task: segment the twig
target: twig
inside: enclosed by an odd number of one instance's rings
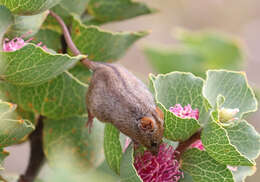
[[[66,25],[60,16],[53,12],[54,11],[49,11],[51,16],[55,18],[57,20],[61,27],[64,35],[65,40],[67,44],[67,45],[72,52],[75,56],[80,55],[81,53],[72,40],[70,33]],[[83,65],[92,70],[93,70],[93,67],[94,69],[92,62],[87,58],[83,58],[85,59],[80,60]]]
[[[30,157],[29,161],[25,174],[20,176],[18,182],[33,182],[37,176],[44,162],[45,158],[43,150],[43,139],[42,141],[43,133],[43,121],[44,117],[43,116],[39,116],[37,125],[35,130],[31,133],[29,137],[30,145]]]
[[[181,156],[187,149],[191,144],[200,139],[201,135],[201,131],[199,131],[193,135],[187,140],[179,143],[178,148],[177,146],[176,151],[180,152],[179,153],[176,157],[177,160],[180,160]]]

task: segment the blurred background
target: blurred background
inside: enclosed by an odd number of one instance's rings
[[[244,52],[245,56],[243,65],[240,69],[246,72],[250,85],[260,88],[260,47],[260,4],[259,0],[209,0],[208,1],[202,0],[140,0],[159,10],[157,13],[119,22],[115,22],[103,25],[103,28],[114,31],[128,31],[149,30],[151,34],[140,40],[132,47],[128,50],[125,56],[121,59],[120,63],[133,72],[139,77],[147,81],[149,72],[157,73],[149,63],[143,51],[144,46],[157,44],[170,45],[177,45],[180,43],[174,38],[175,28],[183,28],[190,31],[211,31],[218,32],[233,36],[237,39]],[[27,143],[13,147],[9,147],[7,150],[16,155],[11,155],[6,159],[5,166],[6,170],[10,172],[22,173],[25,167],[24,164],[28,161],[29,153],[29,145]],[[250,116],[249,122],[256,127],[256,131],[260,132],[260,123],[257,118],[260,118],[260,111]],[[260,170],[258,170],[255,175],[246,179],[246,182],[258,182],[260,178]],[[260,157],[257,161],[257,167],[260,168]]]

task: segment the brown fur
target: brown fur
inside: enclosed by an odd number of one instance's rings
[[[110,122],[123,133],[128,136],[137,144],[141,144],[145,146],[153,152],[156,153],[161,142],[163,134],[163,114],[156,106],[152,95],[144,84],[131,73],[121,66],[116,64],[100,64],[94,63],[95,65],[94,71],[86,97],[87,106],[89,113],[98,119],[103,122]],[[141,126],[142,119],[151,123],[151,127],[145,128]]]

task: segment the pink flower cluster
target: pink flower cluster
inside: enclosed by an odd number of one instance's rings
[[[134,165],[139,175],[142,179],[145,182],[177,182],[183,175],[179,168],[180,168],[179,162],[175,159],[176,152],[173,148],[172,146],[168,146],[168,148],[166,144],[161,144],[157,156],[153,155],[150,151],[145,151],[143,155],[136,155]]]
[[[193,118],[197,120],[198,120],[199,116],[199,110],[197,109],[192,110],[194,109],[192,109],[190,104],[189,103],[186,107],[185,105],[183,108],[181,104],[177,104],[173,107],[170,107],[169,110],[177,116],[181,117],[182,118]]]
[[[190,148],[196,148],[200,150],[205,150],[205,149],[201,141],[202,140],[198,140],[194,142],[190,145]]]
[[[13,39],[9,41],[10,40],[6,38],[4,41],[3,46],[3,51],[6,52],[10,52],[18,50],[25,46],[26,44],[32,40],[34,39],[32,38],[31,38],[26,41],[22,38],[23,36],[19,37],[16,37]],[[40,42],[36,45],[38,46],[41,46],[42,42]],[[47,47],[45,46],[42,47],[42,48],[47,51]]]

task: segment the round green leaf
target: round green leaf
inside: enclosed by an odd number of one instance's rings
[[[256,131],[254,127],[244,120],[240,120],[238,121],[233,121],[233,123],[227,125],[223,125],[223,127],[226,131],[231,144],[235,146],[240,153],[244,155],[248,158],[252,160],[256,159],[258,156],[260,152],[260,136],[258,132]]]
[[[203,57],[204,61],[203,66],[200,66],[204,73],[208,69],[219,69],[223,68],[227,69],[236,70],[240,69],[242,64],[243,56],[239,42],[236,38],[219,33],[209,32],[192,32],[188,31],[180,30],[177,37],[182,43],[186,47],[198,53]]]
[[[30,85],[42,83],[47,81],[55,77],[75,65],[78,61],[84,57],[84,56],[71,57],[67,55],[61,54],[52,54],[45,51],[41,48],[33,44],[29,43],[29,44],[18,50],[13,52],[2,52],[2,59],[3,65],[1,69],[0,77],[5,80],[13,84],[18,85]]]
[[[197,182],[210,182],[214,181],[215,182],[234,182],[234,180],[231,172],[227,169],[226,165],[221,164],[216,161],[207,154],[207,152],[198,150],[200,149],[193,149],[187,150],[182,156],[182,164],[181,169],[182,169],[190,175],[192,176],[192,181]]]
[[[121,57],[125,52],[134,42],[148,34],[146,32],[124,33],[115,33],[103,30],[96,26],[86,26],[80,23],[78,20],[74,19],[72,25],[72,38],[74,42],[82,54],[87,54],[91,60],[100,61],[113,61]]]
[[[100,122],[95,119],[91,133],[90,135],[86,126],[87,117],[83,116],[76,116],[60,120],[54,120],[48,119],[44,121],[44,151],[49,162],[56,161],[63,161],[62,157],[65,155],[75,160],[75,164],[73,166],[79,169],[91,167],[95,167],[101,163],[104,159],[103,150],[103,135],[104,125]]]
[[[104,149],[106,160],[111,168],[118,174],[120,174],[120,164],[122,156],[122,148],[120,143],[119,136],[120,132],[111,124],[106,124],[104,134]]]
[[[204,146],[209,155],[213,158],[220,163],[227,165],[236,166],[251,166],[255,165],[255,162],[251,160],[246,156],[241,153],[232,143],[228,136],[228,133],[223,126],[219,123],[215,121],[211,121],[206,125],[202,131],[202,134],[201,139]],[[233,138],[233,143],[236,141],[234,137]]]
[[[4,169],[2,166],[2,164],[4,160],[9,154],[10,153],[4,150],[5,149],[0,148],[0,170]]]
[[[48,9],[49,9],[59,3],[62,0],[0,0],[0,5],[5,5],[12,13],[22,15],[31,15],[38,14]]]
[[[130,144],[124,153],[122,157],[121,163],[120,166],[120,172],[121,182],[142,182],[142,180],[138,174],[133,164],[134,163],[134,159],[133,154],[134,153],[133,148]]]
[[[2,48],[2,40],[5,33],[8,29],[13,23],[14,19],[10,11],[5,7],[1,5],[0,6],[0,26],[1,24],[0,29],[0,51]]]
[[[152,89],[155,95],[156,101],[163,111],[164,112],[165,128],[164,134],[166,138],[173,140],[186,140],[200,128],[200,124],[206,123],[208,120],[208,105],[207,100],[203,97],[202,92],[203,83],[204,83],[202,79],[189,73],[173,72],[165,75],[160,74],[157,76],[150,75],[150,80],[152,84]],[[174,106],[176,104],[180,104],[183,106],[190,104],[193,109],[199,109],[200,116],[198,121],[194,119],[183,119],[175,115],[168,110],[169,108]]]
[[[54,79],[47,82],[43,84],[35,86],[17,86],[6,83],[3,83],[0,85],[2,90],[6,92],[11,100],[16,103],[26,111],[31,111],[35,113],[40,114],[52,118],[58,119],[80,114],[84,113],[86,112],[85,95],[87,90],[87,86],[70,73],[66,72],[59,76]]]
[[[40,29],[37,34],[36,33],[33,37],[35,38],[32,40],[33,43],[38,44],[40,42],[41,42],[45,45],[50,49],[51,49],[59,53],[63,52],[62,51],[61,38],[62,35],[59,33],[50,29]]]
[[[115,21],[127,19],[146,14],[149,14],[155,11],[144,4],[145,3],[135,2],[131,0],[90,0],[89,4],[88,5],[88,12],[97,20],[101,22]]]
[[[16,108],[16,105],[11,103],[2,101],[0,99],[0,147],[4,147],[12,145],[18,143],[28,134],[34,130],[34,126],[30,121],[21,119],[17,120],[16,117],[15,113],[13,113]]]
[[[257,110],[257,101],[253,92],[252,88],[249,86],[244,72],[238,72],[222,70],[209,70],[207,73],[207,77],[206,82],[203,88],[203,92],[205,96],[208,100],[212,107],[216,107],[217,97],[220,95],[224,96],[225,100],[221,107],[233,109],[238,108],[240,112],[236,114],[240,119],[245,113],[254,112]]]
[[[245,182],[245,178],[248,176],[252,176],[256,171],[256,167],[254,166],[239,166],[235,169],[237,170],[232,171],[235,181],[236,182]]]
[[[151,45],[144,47],[144,52],[152,66],[153,66],[153,69],[159,73],[168,73],[174,71],[192,72],[194,74],[198,76],[203,76],[205,75],[205,71],[203,65],[202,65],[204,61],[202,56],[196,52],[192,50],[185,48],[170,48],[163,46],[149,46]]]
[[[8,30],[6,34],[7,37],[11,37],[11,38],[23,35],[25,35],[25,37],[31,36],[38,32],[41,26],[48,14],[48,10],[44,12],[36,15],[30,16],[21,16],[15,15],[14,18],[14,23]]]

